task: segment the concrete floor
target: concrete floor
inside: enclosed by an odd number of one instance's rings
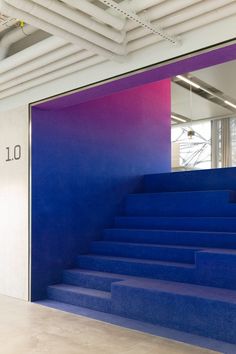
[[[212,354],[217,352],[193,346],[127,329],[84,317],[71,314],[18,300],[3,296],[0,296],[0,354],[89,354],[176,354]]]

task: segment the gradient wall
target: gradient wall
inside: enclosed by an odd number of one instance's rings
[[[102,228],[110,226],[115,214],[122,213],[122,202],[127,193],[139,187],[141,174],[167,172],[170,168],[170,79],[159,82],[145,85],[127,90],[60,110],[41,110],[34,107],[32,111],[32,292],[32,300],[45,297],[46,285],[61,281],[62,269],[72,267],[77,254],[88,252],[90,240],[99,239]]]

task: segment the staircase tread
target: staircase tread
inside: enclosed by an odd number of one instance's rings
[[[154,280],[154,279],[146,277],[137,276],[133,275],[120,274],[102,271],[92,270],[83,269],[77,268],[72,268],[74,269],[69,269],[65,271],[71,273],[75,275],[78,274],[78,275],[82,274],[86,276],[93,276],[98,277],[103,279],[105,278],[114,280],[114,282],[118,281],[133,280],[145,281],[150,279]]]
[[[84,258],[91,258],[105,260],[120,261],[136,263],[140,263],[151,264],[167,266],[179,267],[195,269],[195,265],[187,263],[176,262],[164,261],[151,260],[147,259],[129,258],[125,257],[109,256],[105,256],[90,254],[86,254],[88,255],[80,255],[79,258],[81,257]]]
[[[82,273],[86,275],[94,275],[103,278],[111,278],[119,280],[119,285],[136,287],[143,288],[155,291],[172,292],[183,295],[191,296],[196,297],[196,296],[208,299],[225,301],[227,302],[236,303],[236,290],[225,289],[223,288],[212,287],[194,284],[162,280],[126,275],[95,271],[79,269],[78,268],[68,270],[69,272],[78,273]],[[51,287],[62,288],[62,287],[75,288],[85,290],[84,293],[88,292],[93,294],[97,292],[99,294],[109,294],[108,298],[111,293],[102,291],[78,287],[76,286],[69,286],[62,284],[58,285],[54,285]]]
[[[143,231],[152,233],[156,232],[165,233],[183,233],[187,234],[191,233],[198,234],[215,234],[219,235],[223,234],[232,235],[236,235],[236,232],[219,231],[197,230],[182,230],[162,229],[148,229],[142,228],[144,229],[138,228],[106,228],[105,231],[109,231],[110,232],[115,231],[115,232],[119,231],[123,233],[124,232],[137,232]]]
[[[94,276],[102,278],[114,279],[118,281],[126,280],[131,279],[146,279],[146,278],[135,276],[127,275],[123,274],[119,274],[108,272],[98,271],[94,270],[90,270],[77,268],[72,268],[74,269],[69,269],[65,271],[71,273],[75,275],[77,274],[79,275],[81,274],[87,276]]]
[[[135,219],[139,218],[144,219],[165,219],[163,220],[170,219],[177,219],[175,220],[184,219],[214,219],[212,220],[219,219],[227,219],[231,220],[235,219],[236,222],[236,216],[187,216],[189,215],[185,216],[134,216],[122,215],[118,215],[114,218],[119,219]]]
[[[115,273],[107,272],[92,270],[83,269],[77,268],[71,268],[73,269],[68,269],[64,272],[68,272],[76,275],[76,274],[80,275],[81,274],[89,276],[94,276],[104,278],[116,279],[118,281],[133,279],[142,280],[150,279],[148,278],[142,277],[129,275],[123,274],[119,274]]]
[[[236,304],[236,290],[232,290],[221,288],[212,287],[200,285],[186,283],[167,281],[166,280],[146,279],[138,280],[140,279],[131,279],[118,284],[122,285],[148,289],[155,291],[171,292],[182,295],[197,297],[214,300],[218,300],[231,303]]]
[[[211,248],[213,249],[208,248],[208,249],[201,250],[205,253],[212,253],[223,254],[236,255],[236,250],[234,249],[221,249]]]
[[[166,195],[181,194],[189,194],[210,193],[214,193],[221,192],[225,193],[231,192],[235,192],[235,190],[233,189],[217,189],[213,190],[200,190],[186,191],[182,191],[158,192],[147,192],[133,193],[129,193],[128,196],[141,196],[146,195],[144,196],[151,195]]]
[[[57,284],[49,286],[50,289],[54,289],[63,290],[79,294],[87,295],[96,297],[100,297],[110,299],[111,297],[111,293],[106,291],[99,290],[90,288],[86,288],[73,285],[70,285],[62,283],[61,284]]]
[[[133,276],[123,275],[109,272],[105,272],[99,271],[91,270],[76,268],[71,268],[73,269],[69,269],[65,270],[65,272],[69,272],[77,274],[77,273],[81,274],[81,273],[85,275],[92,275],[104,277],[112,277],[117,278],[124,277],[133,278]]]
[[[151,243],[129,242],[109,241],[94,241],[93,244],[107,244],[112,245],[127,246],[134,246],[136,245],[142,247],[152,248],[154,247],[158,248],[179,249],[190,250],[194,250],[198,251],[198,250],[214,252],[215,253],[229,253],[236,254],[236,250],[234,249],[218,248],[202,246],[190,246],[172,245],[166,244],[168,245],[163,244]]]

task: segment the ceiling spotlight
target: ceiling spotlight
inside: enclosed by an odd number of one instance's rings
[[[202,88],[197,84],[192,81],[181,75],[177,75],[176,77],[192,86],[198,89]]]
[[[171,115],[171,119],[172,118],[180,122],[184,122],[182,123],[188,122],[186,120],[178,117],[174,115]]]
[[[226,100],[224,100],[224,103],[236,109],[236,105]]]

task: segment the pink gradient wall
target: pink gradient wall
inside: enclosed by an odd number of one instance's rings
[[[127,194],[139,186],[142,175],[150,173],[170,172],[170,79],[130,89],[101,98],[60,110],[45,111],[33,107],[32,120],[32,215],[33,219],[32,242],[32,289],[33,299],[45,297],[45,290],[47,285],[60,280],[62,270],[73,265],[76,255],[88,251],[91,240],[99,238],[104,227],[110,226],[114,216],[122,212],[122,202]]]

